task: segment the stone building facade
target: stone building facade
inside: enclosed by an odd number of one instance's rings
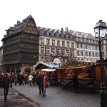
[[[54,58],[60,58],[63,64],[70,62],[68,61],[70,61],[74,60],[84,62],[97,62],[95,61],[99,59],[99,53],[98,42],[92,34],[88,33],[81,32],[70,30],[67,28],[65,29],[61,28],[61,30],[57,29],[59,30],[54,29],[38,27],[38,31],[40,35],[39,44],[39,60],[42,60],[47,62],[47,60],[50,61]]]
[[[38,27],[38,31],[40,35],[39,44],[39,60],[45,61],[48,62],[52,62],[55,58],[59,58],[62,62],[63,63],[67,63],[69,57],[74,57],[74,45],[73,36],[71,36],[70,37],[69,32],[64,32],[63,29],[59,30],[47,28]]]

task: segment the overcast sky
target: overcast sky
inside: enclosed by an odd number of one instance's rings
[[[89,33],[95,34],[93,29],[95,25],[98,20],[102,20],[106,22],[107,22],[107,0],[0,0],[0,47],[2,44],[1,39],[3,38],[5,33],[5,29],[7,29],[11,26],[15,26],[14,25],[18,20],[21,21],[31,14],[33,18],[34,18],[37,25],[38,26],[51,28],[56,29],[64,28],[68,27],[71,31],[72,30]]]

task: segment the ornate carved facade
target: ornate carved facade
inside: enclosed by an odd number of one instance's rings
[[[36,24],[34,20],[31,15],[29,16],[21,22],[18,21],[16,25],[14,27],[10,27],[7,31],[7,33],[2,40],[3,42],[3,65],[6,71],[7,69],[7,71],[20,69],[24,66],[26,65],[28,66],[32,65],[31,66],[35,64],[38,60],[39,48],[39,35],[37,29]]]

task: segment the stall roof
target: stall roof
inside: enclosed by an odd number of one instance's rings
[[[38,62],[37,63],[37,64],[33,66],[33,70],[43,69],[50,68],[58,68],[60,66],[57,64],[51,63],[47,64],[49,63],[45,63],[40,61]]]
[[[42,71],[51,72],[55,71],[57,69],[52,69],[46,68],[48,69],[41,69]]]
[[[50,66],[46,63],[44,63],[40,61],[38,62],[37,63],[37,64],[33,66],[33,70],[35,70],[38,69],[36,70],[41,69],[50,68]]]

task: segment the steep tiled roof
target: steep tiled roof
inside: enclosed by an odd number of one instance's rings
[[[96,38],[90,33],[86,33],[77,31],[71,30],[69,30],[70,34],[71,34],[77,37],[88,38],[93,39],[91,38]]]
[[[23,31],[24,28],[27,24],[30,18],[31,19],[32,18],[33,19],[31,15],[28,16],[28,17],[21,22],[19,21],[16,22],[18,23],[13,26],[15,27],[11,27],[7,30],[10,30],[14,32],[11,34],[15,34],[19,32]]]
[[[71,32],[63,31],[62,31],[58,29],[53,29],[41,27],[38,27],[38,31],[41,36],[46,36],[53,37],[57,37],[60,38],[58,37],[63,38],[69,39],[72,38],[72,34],[69,33]]]
[[[42,36],[52,36],[50,37],[54,36],[52,37],[58,37],[62,38],[71,39],[75,37],[80,37],[85,38],[94,39],[95,37],[90,33],[86,33],[72,30],[68,30],[67,31],[65,30],[64,30],[60,29],[62,30],[57,29],[53,29],[41,27],[38,27],[39,34]]]

